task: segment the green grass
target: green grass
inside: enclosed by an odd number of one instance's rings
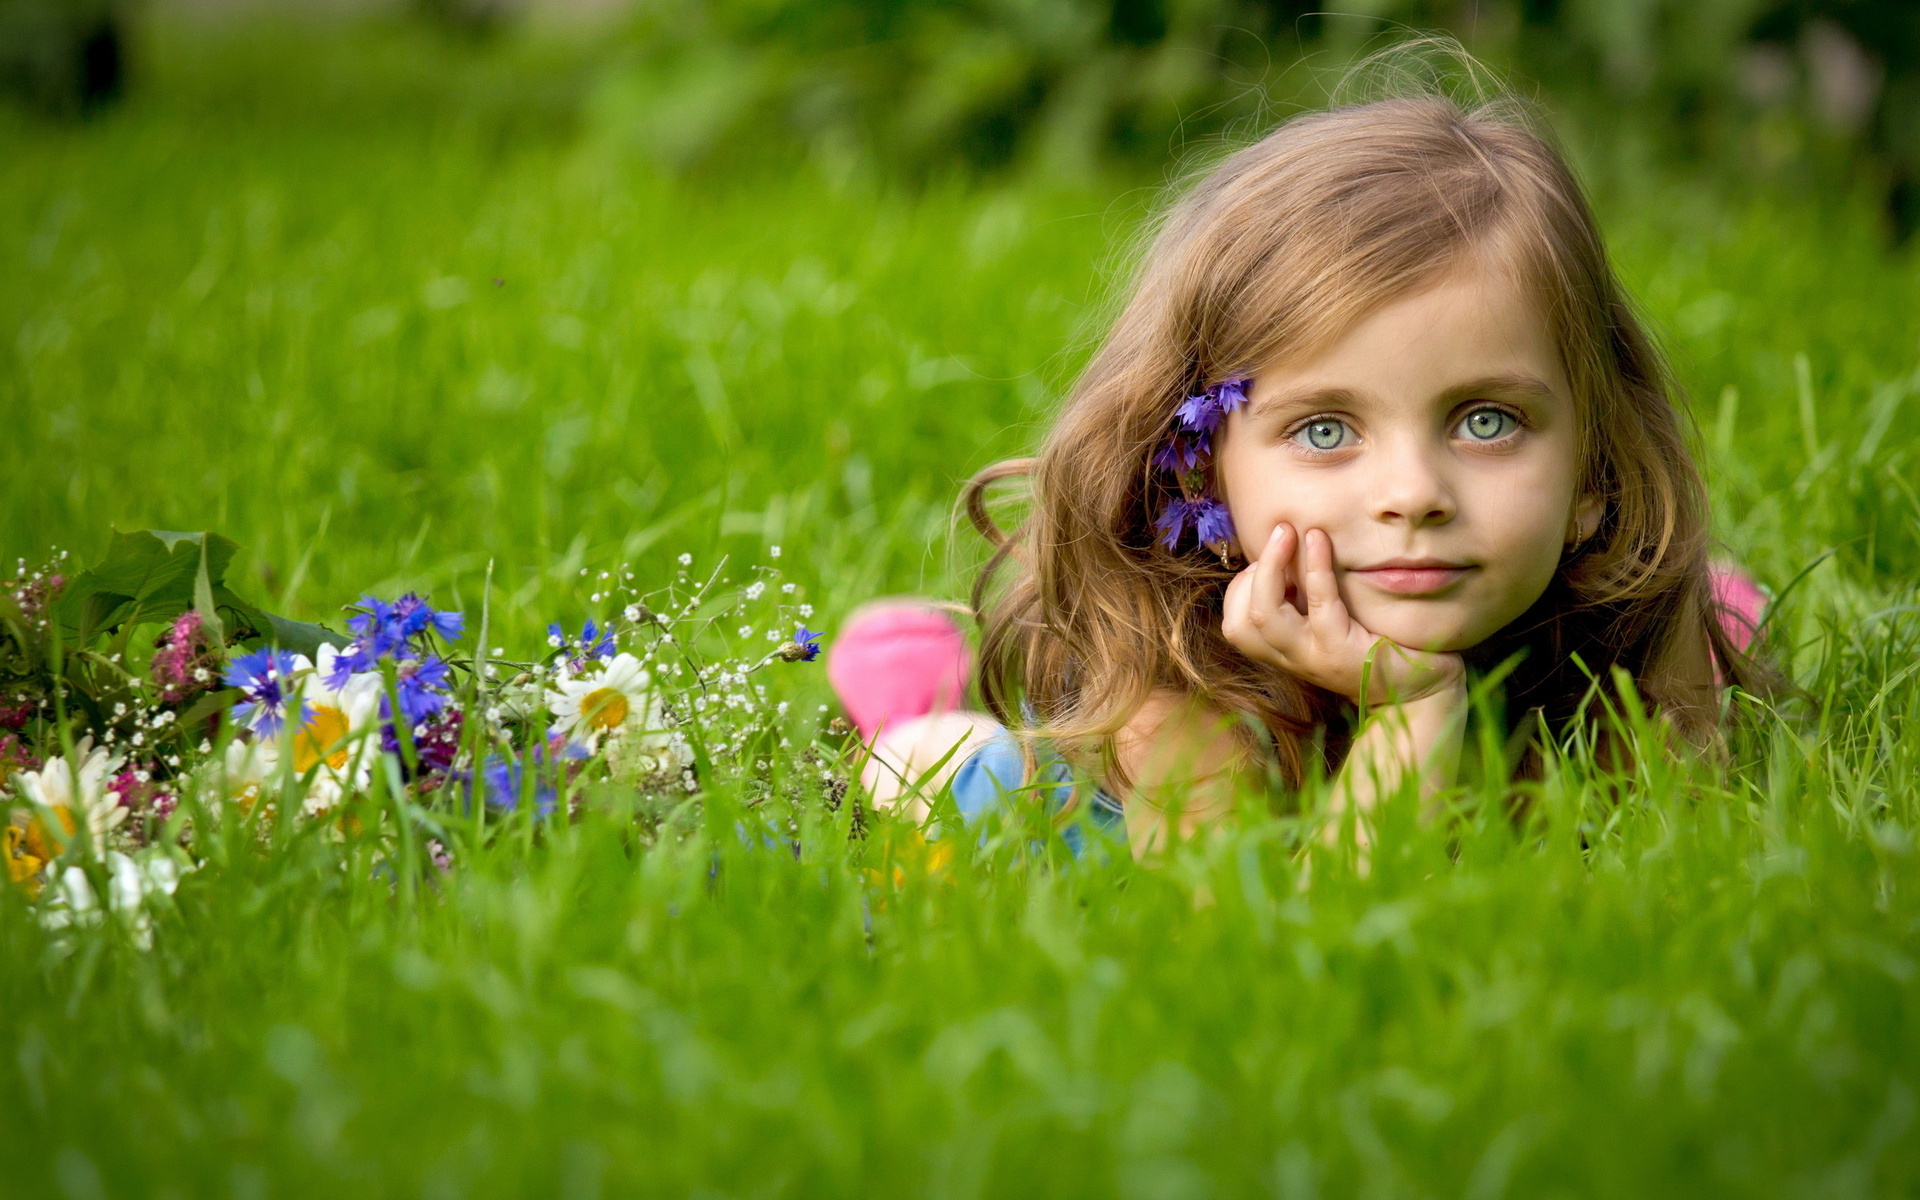
[[[0,904],[0,1119],[9,1193],[78,1196],[486,1195],[1387,1196],[1901,1195],[1920,1190],[1920,788],[1920,625],[1915,613],[1920,268],[1881,248],[1870,212],[1848,201],[1624,175],[1601,179],[1601,206],[1623,271],[1673,348],[1697,408],[1723,542],[1776,589],[1831,549],[1783,605],[1777,649],[1822,707],[1808,723],[1770,725],[1733,773],[1650,764],[1631,780],[1556,775],[1523,837],[1473,788],[1437,823],[1390,806],[1369,876],[1329,854],[1298,860],[1292,822],[1255,816],[1145,868],[1117,858],[1037,859],[1014,829],[929,880],[908,855],[896,884],[885,822],[850,853],[844,816],[803,805],[798,855],[767,849],[757,822],[724,788],[675,836],[642,847],[616,805],[542,837],[459,844],[444,881],[391,870],[379,841],[210,842],[143,952],[110,928],[54,944],[16,899]],[[546,621],[591,612],[582,571],[627,562],[664,582],[675,554],[759,562],[772,544],[826,618],[893,589],[958,594],[976,549],[948,532],[956,481],[1029,445],[1080,357],[1115,255],[1151,192],[1126,181],[1075,192],[989,182],[901,192],[858,168],[746,162],[732,176],[662,181],[574,116],[584,81],[563,49],[450,50],[401,31],[216,33],[162,27],[143,92],[122,111],[80,129],[6,119],[0,151],[0,553],[94,555],[109,526],[223,530],[250,548],[243,590],[298,617],[330,618],[359,592],[417,587],[473,611],[490,562],[502,644],[530,654]],[[780,676],[801,713],[827,698],[816,673]]]

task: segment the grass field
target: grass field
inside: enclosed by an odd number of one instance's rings
[[[1389,807],[1370,876],[1316,850],[1308,872],[1291,819],[1253,816],[1145,867],[1113,856],[1039,861],[1014,829],[929,876],[884,821],[849,852],[845,816],[806,807],[794,855],[733,832],[764,817],[718,789],[685,837],[640,848],[617,810],[530,837],[455,846],[456,869],[436,882],[375,870],[376,848],[294,837],[260,851],[215,845],[141,949],[108,928],[53,944],[14,897],[0,905],[0,1126],[8,1194],[95,1196],[487,1195],[1372,1196],[1881,1196],[1920,1191],[1920,595],[1919,262],[1885,250],[1867,207],[1811,189],[1718,185],[1614,168],[1586,152],[1621,269],[1672,347],[1695,406],[1723,544],[1785,598],[1772,631],[1776,652],[1813,699],[1796,720],[1765,720],[1731,773],[1652,759],[1634,779],[1555,775],[1523,837],[1471,786],[1438,823]],[[665,181],[597,128],[560,51],[450,49],[401,30],[158,31],[141,94],[89,126],[0,123],[0,554],[99,553],[109,528],[220,529],[248,548],[244,588],[292,616],[332,620],[359,592],[413,589],[476,611],[490,563],[498,640],[531,655],[547,622],[592,614],[590,572],[625,563],[664,582],[675,556],[780,564],[827,620],[890,590],[960,595],[975,549],[950,521],[957,480],[1030,446],[1082,354],[1117,259],[1159,176],[1065,189],[990,180],[900,191],[857,166],[750,162],[728,177]],[[826,691],[815,668],[779,677],[807,734]]]

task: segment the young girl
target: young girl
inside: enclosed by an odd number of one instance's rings
[[[957,712],[968,666],[960,632],[933,606],[892,602],[855,615],[833,650],[828,672],[872,752],[865,779],[878,802],[913,801],[947,783],[970,816],[1024,787],[1072,808],[1074,778],[1091,778],[1087,815],[1125,828],[1136,848],[1223,812],[1241,781],[1273,771],[1296,788],[1319,766],[1334,774],[1333,804],[1362,810],[1417,771],[1424,789],[1450,780],[1464,725],[1468,673],[1519,658],[1504,687],[1507,718],[1564,730],[1619,667],[1681,737],[1702,745],[1716,738],[1719,681],[1741,679],[1760,597],[1745,580],[1709,576],[1706,507],[1668,371],[1614,277],[1589,208],[1563,159],[1520,115],[1501,103],[1468,108],[1433,94],[1302,115],[1224,161],[1166,213],[1120,313],[1035,458],[992,467],[972,482],[965,503],[976,526],[998,546],[975,592],[986,715]],[[1031,477],[1031,516],[1007,534],[986,515],[985,489],[1014,475]]]

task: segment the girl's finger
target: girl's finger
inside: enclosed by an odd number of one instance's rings
[[[1306,634],[1306,624],[1303,616],[1286,597],[1299,543],[1298,535],[1291,525],[1282,522],[1274,531],[1258,566],[1260,570],[1252,589],[1252,602],[1260,621],[1261,633],[1265,640],[1285,657],[1290,658],[1297,654]]]
[[[1297,536],[1291,524],[1282,522],[1272,531],[1260,559],[1255,565],[1255,599],[1265,608],[1275,612],[1288,607],[1286,596],[1291,564],[1297,549]]]
[[[1330,537],[1323,530],[1308,530],[1303,539],[1301,582],[1307,605],[1307,622],[1320,643],[1330,646],[1343,642],[1348,632],[1349,617],[1339,594],[1333,568],[1333,555]]]
[[[1230,642],[1236,642],[1242,632],[1249,627],[1250,602],[1257,568],[1257,563],[1241,570],[1228,584],[1223,599],[1223,632]]]
[[[1229,583],[1223,598],[1222,632],[1229,642],[1257,660],[1267,661],[1272,657],[1267,633],[1255,619],[1258,564],[1252,564],[1240,571]]]

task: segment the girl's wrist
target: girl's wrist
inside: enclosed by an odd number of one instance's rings
[[[1411,721],[1430,716],[1435,719],[1448,719],[1465,707],[1468,701],[1468,692],[1464,678],[1448,682],[1434,691],[1406,699],[1383,702],[1368,706],[1369,715],[1375,715],[1390,710],[1399,712],[1404,719]]]

